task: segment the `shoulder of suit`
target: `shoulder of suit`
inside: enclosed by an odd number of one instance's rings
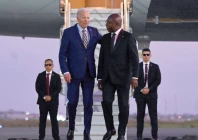
[[[123,29],[123,34],[129,37],[133,38],[133,39],[136,43],[136,40],[133,35],[133,34],[124,30]]]
[[[40,72],[38,75],[38,76],[46,74],[46,71],[42,71],[44,72]]]
[[[97,30],[97,28],[90,26],[86,27],[92,29],[94,30]]]
[[[56,75],[57,76],[58,75],[59,77],[59,74],[53,71],[52,70],[52,74]]]
[[[158,64],[151,62],[150,61],[150,65],[158,66]]]
[[[74,26],[69,27],[65,29],[64,28],[64,32],[67,32],[75,28],[76,28],[75,24]]]
[[[102,36],[105,37],[111,35],[111,33],[107,33]]]
[[[120,31],[125,34],[129,35],[132,34],[128,32],[123,29]]]

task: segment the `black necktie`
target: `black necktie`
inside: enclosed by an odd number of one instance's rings
[[[116,34],[114,33],[112,33],[111,42],[111,46],[112,50],[114,47],[114,43]]]

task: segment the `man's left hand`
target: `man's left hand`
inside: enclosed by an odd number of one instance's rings
[[[131,84],[132,88],[135,89],[138,85],[138,79],[132,79]]]

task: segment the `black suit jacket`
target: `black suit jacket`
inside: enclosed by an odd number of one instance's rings
[[[122,29],[115,44],[114,48],[111,48],[111,34],[109,33],[104,35],[102,39],[100,53],[99,57],[98,72],[97,79],[101,79],[104,81],[106,80],[109,75],[112,83],[117,84],[125,84],[130,82],[132,77],[138,77],[139,60],[138,53],[135,40],[132,36],[132,34],[123,30]]]
[[[134,97],[136,98],[140,98],[146,96],[151,96],[151,97],[156,99],[158,98],[157,93],[157,89],[161,82],[161,73],[158,65],[154,63],[150,62],[148,74],[148,88],[150,89],[150,93],[149,91],[148,95],[144,95],[141,91],[145,86],[144,79],[144,74],[143,63],[142,61],[139,65],[139,71],[138,86],[135,90],[134,93]]]
[[[61,90],[61,82],[60,75],[54,72],[52,72],[50,83],[50,92],[51,100],[50,102],[55,104],[59,104],[59,94]],[[36,89],[37,94],[38,92],[38,97],[37,104],[44,104],[46,103],[44,99],[43,98],[45,95],[46,97],[46,71],[43,72],[38,74],[35,85]]]

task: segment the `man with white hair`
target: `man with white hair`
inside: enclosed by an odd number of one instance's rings
[[[85,8],[80,8],[77,13],[77,19],[78,23],[73,26],[68,28],[64,30],[59,53],[59,61],[61,70],[67,83],[68,90],[67,91],[68,106],[69,124],[69,128],[67,136],[67,140],[73,140],[74,138],[75,121],[76,111],[77,106],[79,97],[79,86],[81,85],[83,97],[84,111],[84,127],[85,125],[84,134],[84,140],[90,140],[90,135],[91,123],[93,111],[92,107],[93,103],[93,92],[96,74],[96,68],[95,64],[94,53],[97,43],[99,43],[102,37],[96,28],[88,26],[90,19],[90,14],[89,10]]]

